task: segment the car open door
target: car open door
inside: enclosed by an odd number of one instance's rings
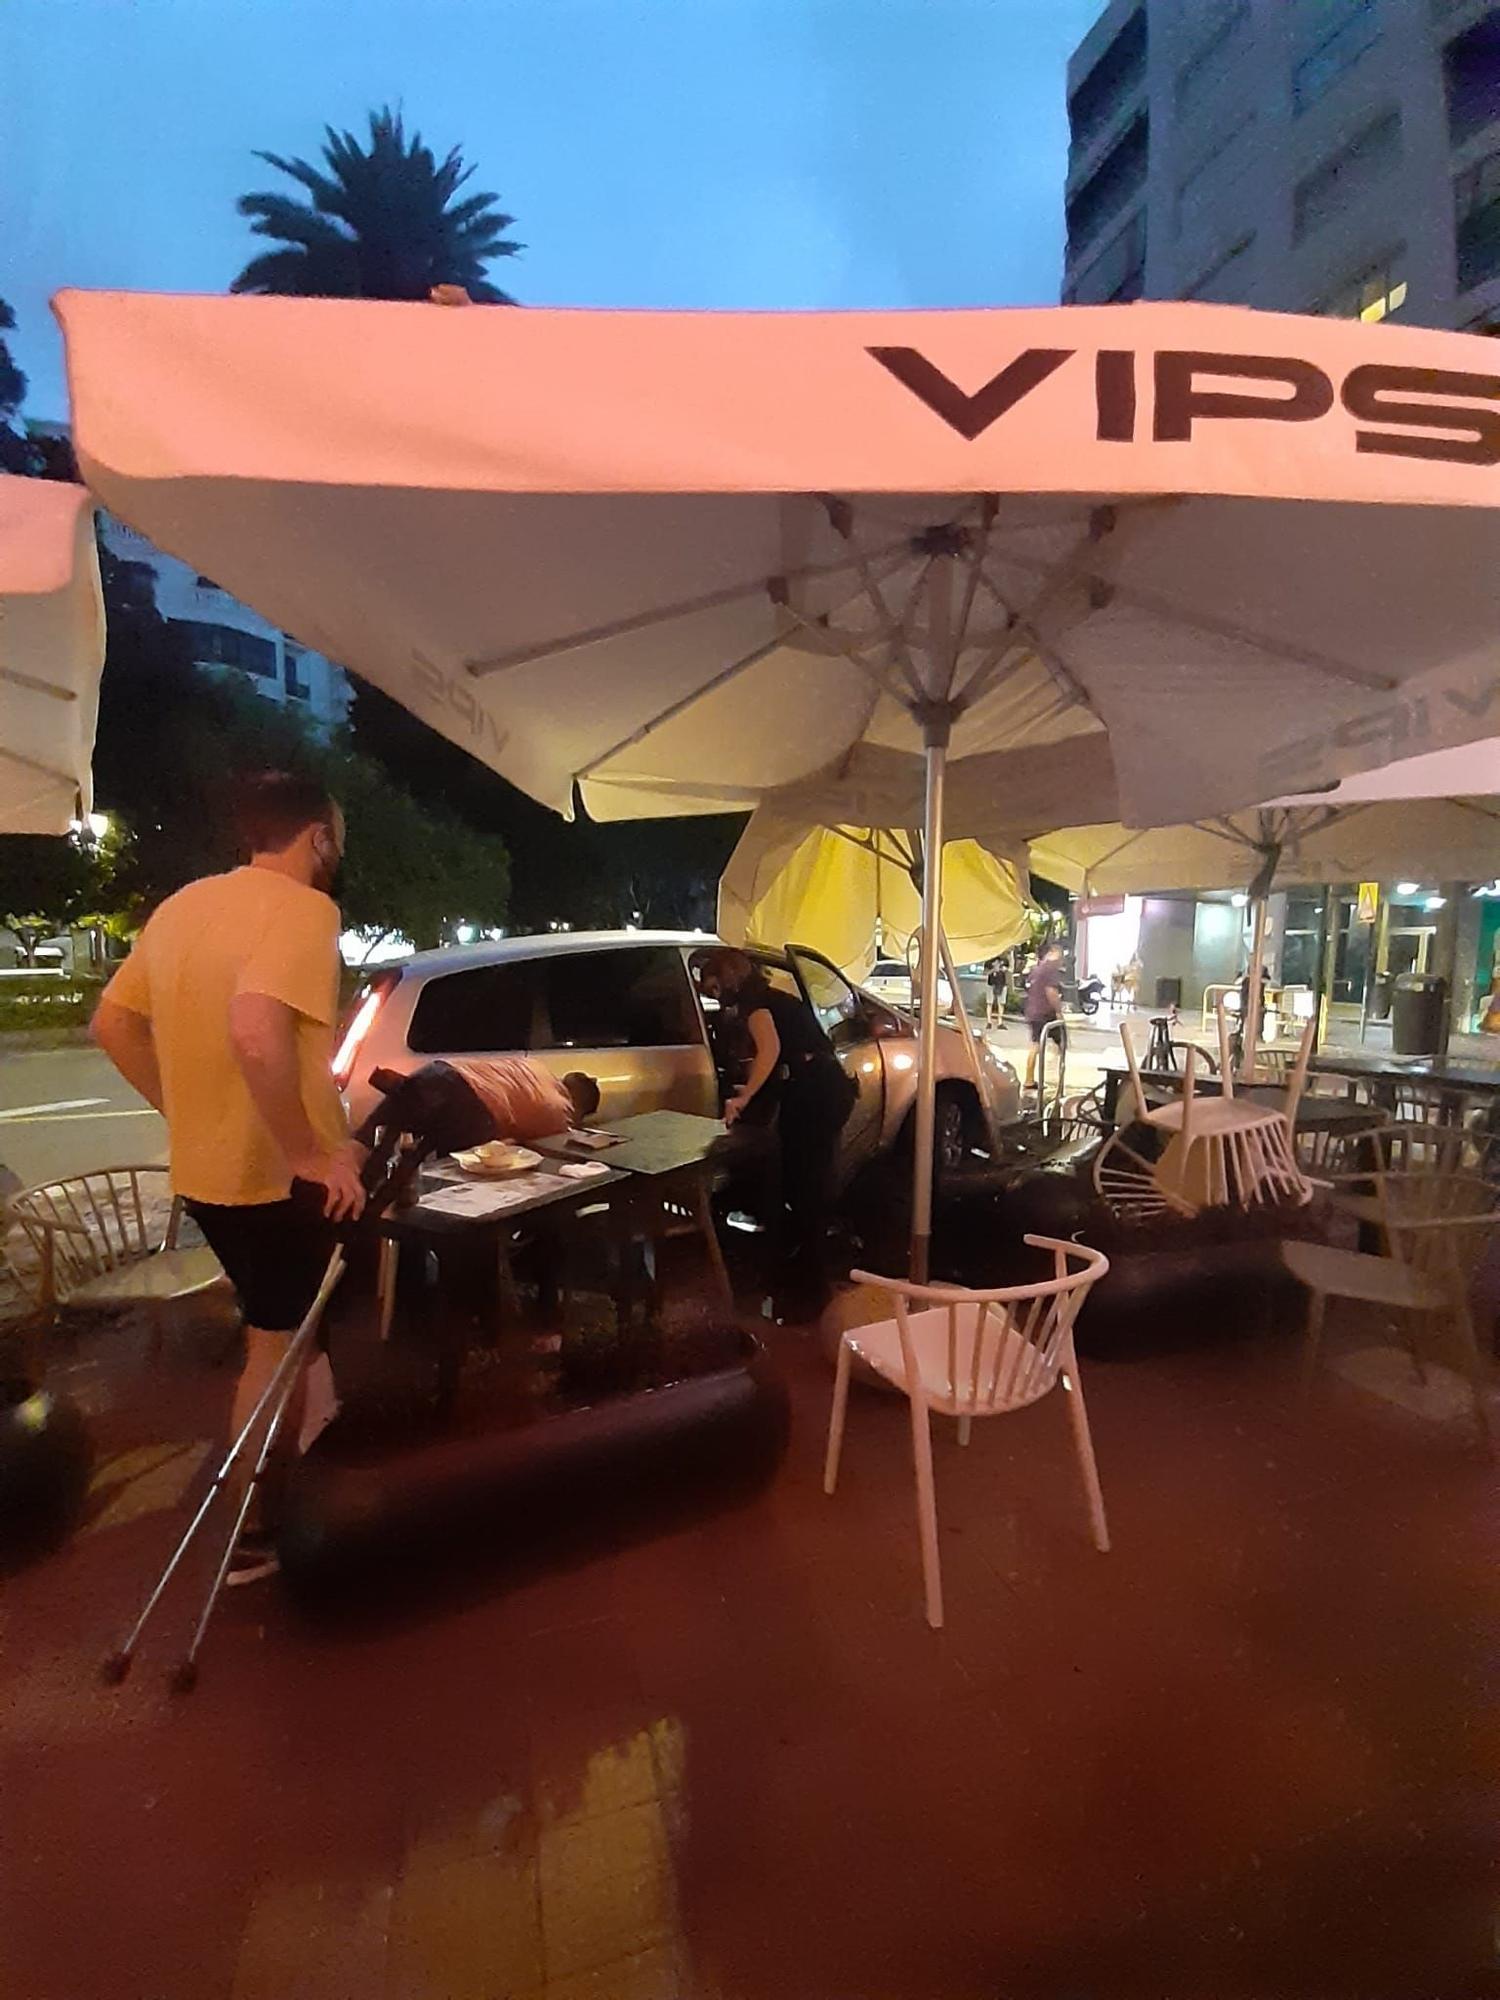
[[[855,988],[824,957],[806,947],[792,946],[787,950],[808,1001],[844,1069],[858,1086],[858,1094],[842,1135],[841,1154],[847,1172],[873,1156],[880,1146],[884,1121],[884,1065],[866,1024],[865,1005]]]

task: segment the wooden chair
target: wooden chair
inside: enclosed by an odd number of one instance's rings
[[[1316,1370],[1328,1297],[1342,1297],[1380,1306],[1397,1313],[1419,1378],[1423,1370],[1412,1319],[1423,1314],[1446,1319],[1457,1337],[1471,1388],[1475,1419],[1487,1454],[1494,1456],[1485,1397],[1485,1372],[1469,1299],[1476,1272],[1500,1226],[1500,1188],[1470,1173],[1429,1170],[1376,1173],[1378,1211],[1391,1255],[1377,1256],[1306,1241],[1285,1241],[1280,1248],[1285,1266],[1310,1294],[1301,1386],[1305,1398]]]
[[[842,1333],[825,1463],[824,1491],[831,1496],[837,1484],[851,1372],[856,1358],[909,1398],[926,1615],[933,1629],[944,1623],[930,1426],[932,1411],[959,1419],[959,1443],[967,1445],[972,1418],[1005,1414],[1038,1401],[1062,1380],[1096,1548],[1109,1550],[1107,1525],[1074,1349],[1072,1324],[1091,1287],[1110,1268],[1103,1254],[1070,1241],[1026,1235],[1027,1246],[1052,1253],[1054,1276],[1042,1282],[990,1290],[916,1284],[855,1271],[851,1281],[883,1289],[893,1300],[894,1318]]]
[[[166,1306],[209,1287],[224,1276],[217,1259],[207,1245],[181,1245],[182,1204],[171,1195],[165,1166],[134,1166],[95,1171],[50,1182],[10,1197],[5,1212],[31,1248],[34,1269],[19,1274],[40,1307],[53,1316],[66,1307],[144,1305],[151,1320],[154,1343],[159,1345]]]
[[[1297,1164],[1291,1139],[1311,1048],[1311,1022],[1304,1038],[1284,1109],[1271,1108],[1236,1098],[1225,1011],[1219,1008],[1221,1055],[1220,1095],[1199,1097],[1194,1094],[1197,1051],[1189,1048],[1180,1098],[1152,1109],[1147,1103],[1128,1022],[1120,1025],[1138,1121],[1170,1135],[1165,1152],[1152,1170],[1156,1185],[1193,1209],[1234,1204],[1247,1208],[1267,1199],[1309,1200],[1311,1191]]]

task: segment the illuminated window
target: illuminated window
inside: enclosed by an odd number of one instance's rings
[[[1389,256],[1344,285],[1326,299],[1319,309],[1325,316],[1355,318],[1368,322],[1379,322],[1400,310],[1408,297],[1408,282],[1399,273],[1399,253]]]

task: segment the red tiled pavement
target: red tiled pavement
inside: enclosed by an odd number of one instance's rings
[[[6,1583],[0,1614],[0,1991],[10,2000],[669,2000],[986,2000],[1124,1995],[1177,2000],[1481,1995],[1496,1985],[1496,1482],[1463,1429],[1428,1425],[1326,1376],[1306,1427],[1291,1420],[1291,1353],[1256,1344],[1087,1369],[1087,1388],[1115,1547],[1101,1557],[1089,1545],[1059,1406],[979,1426],[967,1452],[944,1430],[936,1456],[950,1625],[936,1635],[921,1620],[904,1406],[871,1392],[853,1400],[841,1492],[830,1502],[818,1486],[829,1370],[810,1342],[776,1335],[796,1409],[792,1450],[779,1480],[751,1506],[569,1568],[487,1585],[355,1632],[309,1629],[271,1588],[238,1595],[211,1636],[199,1692],[176,1702],[163,1691],[171,1617],[122,1691],[103,1690],[94,1669],[173,1529],[160,1470],[143,1503]],[[182,1351],[99,1419],[108,1450],[206,1439],[229,1382]]]

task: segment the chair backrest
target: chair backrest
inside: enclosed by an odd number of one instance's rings
[[[1385,1226],[1392,1252],[1425,1278],[1443,1287],[1456,1307],[1464,1302],[1479,1265],[1500,1226],[1500,1188],[1474,1174],[1431,1169],[1413,1172],[1388,1172],[1378,1176]]]
[[[1023,1239],[1029,1247],[1052,1252],[1054,1269],[1051,1279],[1016,1286],[982,1290],[940,1285],[923,1285],[859,1271],[851,1272],[851,1281],[881,1287],[893,1297],[909,1394],[916,1400],[924,1393],[916,1340],[936,1325],[945,1336],[946,1408],[956,1415],[993,1414],[1037,1399],[1053,1386],[1061,1369],[1072,1360],[1072,1327],[1089,1289],[1110,1267],[1104,1254],[1075,1242],[1029,1234]]]
[[[1234,1069],[1231,1031],[1224,993],[1220,993],[1216,1003],[1217,1028],[1220,1053],[1219,1057],[1222,1093],[1227,1099],[1234,1096]]]
[[[1432,1124],[1461,1124],[1468,1105],[1468,1094],[1461,1089],[1420,1078],[1397,1079],[1392,1088],[1396,1119]]]
[[[1135,1119],[1143,1122],[1147,1116],[1148,1108],[1141,1080],[1139,1065],[1131,1033],[1131,1024],[1128,1018],[1119,1023],[1119,1031],[1127,1061],[1130,1077],[1130,1087],[1135,1103]]]
[[[1300,1128],[1293,1124],[1294,1150],[1299,1166],[1312,1177],[1345,1183],[1363,1182],[1364,1188],[1374,1189],[1374,1172],[1370,1158],[1370,1146],[1382,1129],[1378,1124],[1353,1130],[1337,1125],[1313,1125]]]
[[[1395,1174],[1413,1174],[1423,1172],[1453,1173],[1476,1169],[1481,1163],[1481,1152],[1462,1125],[1426,1122],[1413,1119],[1397,1119],[1381,1132],[1381,1150],[1386,1171]]]
[[[39,1292],[46,1299],[63,1300],[82,1283],[151,1255],[175,1239],[177,1209],[170,1192],[166,1167],[141,1166],[100,1170],[47,1183],[12,1196],[5,1206],[10,1219],[21,1230],[34,1254],[40,1274]]]
[[[1299,1044],[1295,1063],[1291,1070],[1288,1082],[1287,1117],[1291,1128],[1295,1132],[1298,1109],[1306,1087],[1308,1071],[1317,1024],[1315,1018],[1309,1018],[1305,1024]]]

